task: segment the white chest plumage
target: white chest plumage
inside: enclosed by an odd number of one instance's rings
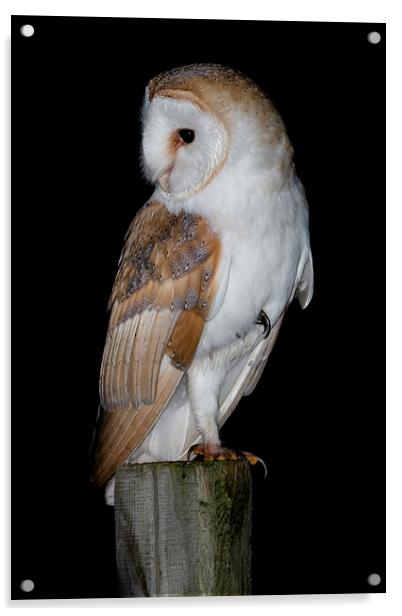
[[[212,347],[224,346],[231,343],[235,337],[241,338],[255,325],[260,311],[264,310],[274,324],[289,301],[297,273],[299,246],[291,244],[291,238],[285,237],[279,246],[274,246],[273,234],[265,229],[258,230],[254,227],[247,236],[235,237],[223,237],[222,276],[228,276],[225,296],[217,314],[207,324],[201,346]]]

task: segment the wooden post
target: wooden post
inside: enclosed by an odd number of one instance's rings
[[[117,566],[122,597],[159,596],[239,595],[251,594],[251,475],[247,463],[239,461],[195,462],[188,464],[181,462],[172,462],[126,465],[121,466],[116,475],[115,496],[115,514]]]

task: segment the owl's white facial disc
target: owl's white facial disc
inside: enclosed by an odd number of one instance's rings
[[[143,168],[148,179],[154,183],[159,183],[162,190],[175,200],[179,200],[194,194],[209,182],[220,169],[226,157],[228,137],[225,128],[218,119],[189,100],[160,96],[156,96],[150,103],[146,100],[143,110]]]

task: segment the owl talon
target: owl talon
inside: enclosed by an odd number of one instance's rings
[[[264,479],[266,479],[268,473],[266,465],[264,461],[259,457],[249,452],[238,451],[239,455],[240,454],[242,458],[250,464],[255,466],[258,462],[259,463],[263,466],[264,472]]]
[[[190,462],[191,455],[201,456],[206,461],[240,460],[243,460],[254,466],[258,463],[261,463],[264,469],[264,480],[267,476],[267,469],[266,465],[262,459],[249,452],[221,447],[208,447],[201,444],[196,444],[189,448],[187,455],[187,461]]]
[[[271,331],[271,324],[270,320],[268,316],[265,312],[264,310],[261,310],[258,318],[256,322],[257,324],[265,326],[264,327],[264,339],[266,339],[269,335]]]
[[[194,451],[197,447],[197,445],[193,445],[188,449],[187,456],[187,462],[190,462],[191,455],[195,452]],[[197,454],[198,453],[194,454],[197,455]]]

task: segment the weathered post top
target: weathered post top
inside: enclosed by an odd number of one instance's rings
[[[154,596],[243,595],[251,593],[251,475],[248,465],[243,461],[196,462],[170,462],[126,465],[121,466],[116,475],[115,499],[116,551],[121,597]]]

